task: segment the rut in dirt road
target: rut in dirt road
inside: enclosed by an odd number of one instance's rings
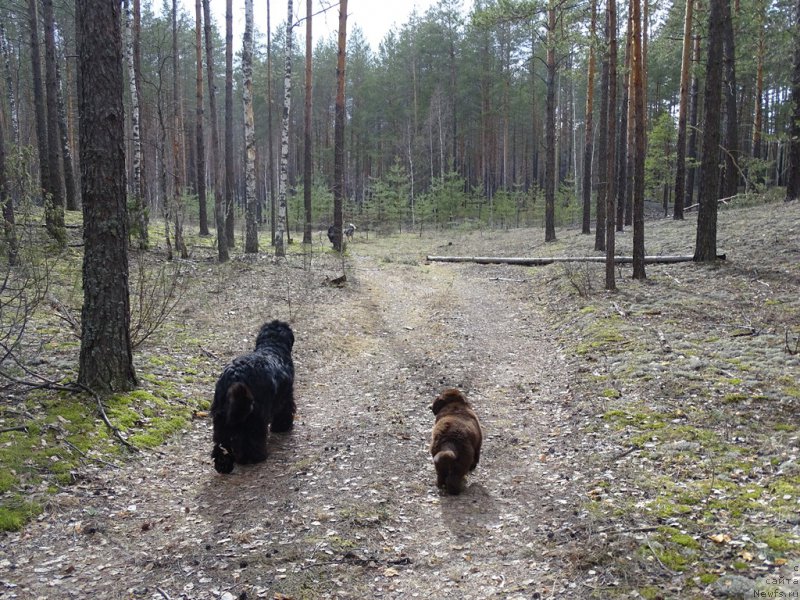
[[[229,476],[216,475],[210,460],[210,423],[201,420],[189,434],[117,471],[101,470],[66,492],[55,509],[6,543],[10,557],[0,565],[0,579],[12,585],[5,590],[10,598],[217,598],[252,597],[327,598],[529,598],[536,594],[558,594],[569,588],[568,563],[559,547],[576,519],[578,466],[563,457],[575,434],[570,427],[571,397],[561,358],[525,285],[493,276],[505,267],[379,265],[374,259],[357,257],[347,288],[332,289],[294,314],[297,420],[292,433],[272,436],[266,462],[237,468]],[[433,419],[429,404],[444,386],[464,389],[481,420],[485,434],[481,461],[461,496],[443,496],[437,489],[428,445]],[[268,302],[250,307],[255,314],[269,314]]]

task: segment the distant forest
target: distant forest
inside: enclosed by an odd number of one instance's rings
[[[358,28],[346,31],[342,219],[379,232],[470,224],[498,227],[542,226],[549,201],[554,224],[582,223],[593,231],[605,216],[607,190],[614,194],[621,228],[631,223],[636,160],[643,160],[643,194],[648,206],[679,218],[699,201],[703,139],[711,121],[719,124],[718,152],[712,159],[719,199],[788,184],[793,116],[792,87],[799,7],[787,0],[633,1],[563,0],[477,0],[466,14],[457,0],[443,0],[388,34],[374,51]],[[210,40],[202,36],[206,23],[199,0],[196,13],[167,0],[161,6],[126,0],[122,13],[125,79],[126,153],[129,191],[137,184],[130,211],[175,220],[176,226],[213,232],[215,187],[232,219],[234,241],[242,225],[247,192],[246,111],[242,109],[246,89],[245,62],[250,62],[253,124],[255,216],[262,227],[275,222],[275,199],[279,196],[282,122],[287,64],[292,84],[288,128],[286,219],[290,234],[333,222],[338,37],[314,38],[307,44],[307,9],[317,14],[325,5],[289,2],[292,18],[287,29],[287,3],[268,2],[270,22],[255,22],[252,57],[243,61],[243,40],[226,35],[226,23],[210,22]],[[58,0],[0,0],[0,111],[10,190],[18,201],[28,180],[40,181],[58,208],[79,209],[75,3]],[[644,139],[636,142],[634,87],[636,56],[640,56]],[[715,75],[719,98],[708,115],[705,99],[708,73]],[[305,117],[309,72],[313,81],[308,132]],[[213,70],[216,105],[210,106],[208,75]],[[304,212],[304,186],[310,189],[311,211]],[[310,150],[310,179],[304,167],[304,151]],[[715,39],[720,39],[721,57],[714,58]],[[221,167],[216,184],[211,162]],[[138,164],[134,144],[140,144],[142,160]]]

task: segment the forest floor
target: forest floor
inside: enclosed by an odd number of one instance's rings
[[[267,461],[219,476],[210,462],[211,422],[201,415],[162,445],[128,456],[86,452],[69,485],[50,486],[41,514],[19,531],[0,533],[0,598],[281,598],[746,598],[774,590],[800,595],[800,203],[721,210],[717,248],[728,258],[713,265],[648,265],[646,281],[632,281],[629,266],[617,269],[617,292],[605,292],[603,264],[571,263],[541,267],[427,263],[425,255],[591,256],[595,237],[560,228],[556,243],[544,244],[542,230],[463,232],[372,238],[358,232],[343,261],[326,250],[320,233],[312,257],[291,246],[288,260],[278,262],[264,254],[217,265],[208,249],[198,247],[183,268],[187,283],[178,310],[135,354],[144,395],[137,397],[157,410],[159,398],[191,408],[207,407],[217,375],[227,360],[250,349],[259,326],[271,317],[290,320],[295,332],[297,421],[292,433],[271,436]],[[465,390],[485,428],[481,462],[460,497],[440,494],[427,446],[433,419],[429,406],[438,392],[449,385]],[[685,222],[661,219],[646,223],[646,254],[693,254],[696,218],[689,213]],[[631,230],[618,234],[619,254],[630,254]],[[50,362],[62,366],[77,357],[74,345]],[[128,425],[128,432],[148,429],[149,413]],[[68,436],[48,438],[66,456]],[[0,444],[11,445],[17,432],[0,433]],[[348,280],[340,286],[330,283],[344,271]],[[28,398],[25,410],[34,414],[37,400]],[[67,427],[68,417],[49,427]]]

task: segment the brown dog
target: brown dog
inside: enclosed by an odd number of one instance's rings
[[[463,488],[467,472],[474,470],[478,463],[482,441],[482,432],[477,416],[461,391],[453,388],[444,390],[433,402],[431,409],[436,416],[432,436],[430,448],[437,474],[437,486],[446,488],[449,494],[459,494]]]

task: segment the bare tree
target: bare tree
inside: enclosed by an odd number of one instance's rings
[[[245,0],[245,28],[242,55],[242,67],[244,83],[243,90],[243,99],[245,138],[245,174],[246,192],[245,205],[246,209],[245,222],[245,253],[258,253],[257,206],[255,172],[255,132],[253,108],[253,83],[252,79],[253,39],[253,0]]]
[[[347,0],[340,0],[339,9],[339,23],[337,53],[337,89],[335,105],[334,144],[334,179],[333,184],[334,206],[333,222],[334,228],[334,248],[341,253],[343,249],[343,203],[345,195],[344,140],[345,112],[345,101],[344,97],[345,83]]]
[[[213,41],[211,29],[211,22],[209,0],[202,0],[203,4],[204,28],[206,55],[207,78],[209,91],[209,102],[212,139],[209,155],[209,161],[211,169],[215,199],[215,217],[217,234],[218,262],[225,262],[229,259],[228,246],[226,239],[225,224],[225,211],[220,182],[219,147],[219,137],[217,121],[216,95],[215,91]]]
[[[633,175],[633,279],[645,279],[644,222],[644,207],[645,173],[644,165],[646,140],[645,139],[645,98],[643,86],[644,61],[645,57],[643,52],[642,29],[641,0],[631,0],[632,24],[633,25],[631,70],[631,87],[630,96],[634,104],[633,115],[635,153]]]
[[[134,18],[130,8],[129,0],[124,0],[125,20],[126,53],[129,85],[131,92],[131,133],[133,149],[132,164],[133,169],[131,185],[132,209],[132,221],[135,225],[139,249],[146,249],[149,244],[148,219],[141,188],[142,147],[141,142],[139,94],[135,62],[133,23]]]
[[[90,389],[107,392],[132,389],[137,383],[132,360],[128,276],[128,224],[126,210],[126,176],[124,146],[124,128],[122,46],[120,3],[103,0],[76,0],[76,29],[78,64],[78,94],[80,121],[80,155],[84,226],[84,253],[83,276],[84,296],[80,358],[79,382]]]
[[[206,163],[204,132],[203,62],[202,55],[202,0],[196,0],[195,7],[195,22],[196,82],[196,188],[198,196],[199,210],[199,232],[201,236],[209,236],[207,208]]]
[[[271,1],[267,0],[267,107],[268,113],[267,118],[268,130],[267,137],[269,166],[267,171],[269,179],[270,212],[271,234],[271,242],[274,246],[276,238],[276,227],[277,201],[275,169],[273,121],[273,110],[274,106],[272,88],[272,76],[273,72],[272,61],[271,20]]]
[[[678,126],[676,150],[676,165],[675,198],[672,217],[676,220],[683,220],[684,201],[686,177],[686,146],[689,92],[689,76],[691,65],[690,61],[692,33],[693,10],[694,0],[686,0],[683,37],[681,70],[679,96],[679,105]]]
[[[607,0],[607,30],[608,52],[608,113],[602,117],[608,120],[608,144],[607,153],[608,157],[606,179],[607,183],[606,196],[606,266],[605,289],[610,290],[616,289],[615,278],[615,194],[616,126],[617,57],[617,17],[615,0]]]
[[[306,0],[306,46],[305,87],[304,139],[304,201],[305,217],[303,243],[309,245],[312,241],[312,179],[313,175],[312,168],[312,95],[313,90],[312,79],[313,74],[312,65],[313,50],[312,45],[312,0]]]
[[[792,111],[791,142],[790,140],[787,180],[787,189],[786,200],[796,200],[800,195],[800,0],[796,0],[795,7],[794,21],[792,25],[794,36],[794,50],[791,93]]]
[[[75,211],[80,210],[77,191],[77,185],[74,172],[72,151],[69,141],[69,134],[66,107],[64,97],[60,65],[60,60],[64,57],[59,57],[55,64],[56,70],[56,87],[58,128],[63,168],[66,210],[71,211]]]
[[[556,152],[555,133],[556,126],[555,122],[556,102],[555,94],[557,67],[556,58],[556,0],[548,0],[548,12],[546,62],[546,121],[545,128],[546,132],[545,199],[545,242],[556,241],[555,224],[555,156]]]
[[[225,202],[226,212],[225,216],[226,238],[229,248],[233,248],[235,244],[234,199],[233,122],[233,63],[232,0],[226,0],[226,45],[225,62],[226,66],[225,75],[225,175],[224,180]]]
[[[52,0],[42,0],[45,50],[45,80],[47,115],[47,156],[49,179],[48,191],[50,196],[48,204],[53,213],[53,217],[63,230],[63,237],[55,238],[63,245],[67,242],[64,227],[64,205],[63,182],[61,174],[61,166],[60,143],[58,113],[58,81],[56,67],[55,23]]]
[[[14,266],[18,264],[18,242],[16,232],[13,200],[9,191],[9,183],[8,174],[6,168],[6,158],[5,141],[3,127],[3,120],[0,118],[0,202],[3,212],[3,226],[4,238],[6,246],[6,254],[9,266]]]
[[[293,13],[292,0],[287,0],[286,48],[284,78],[284,101],[282,121],[280,169],[278,204],[278,214],[276,220],[275,249],[275,255],[279,257],[285,256],[284,235],[286,229],[288,177],[289,141],[289,125],[291,102],[292,45]]]
[[[735,67],[736,63],[734,35],[730,1],[725,1],[723,5],[723,54],[724,76],[725,83],[723,87],[725,104],[724,161],[725,167],[723,172],[722,193],[724,197],[731,197],[736,195],[738,191],[739,173],[739,149]]]
[[[188,258],[188,251],[183,236],[183,229],[182,222],[183,218],[184,168],[182,133],[183,133],[182,116],[182,98],[179,83],[179,63],[177,13],[177,0],[173,0],[172,17],[172,103],[173,133],[172,138],[173,160],[173,201],[175,249],[180,252],[181,258]]]
[[[583,165],[583,187],[582,194],[583,198],[582,229],[582,234],[590,234],[591,197],[592,185],[593,131],[593,110],[595,67],[596,28],[597,6],[597,0],[591,0],[591,14],[589,48],[587,79],[585,122],[585,135]]]

